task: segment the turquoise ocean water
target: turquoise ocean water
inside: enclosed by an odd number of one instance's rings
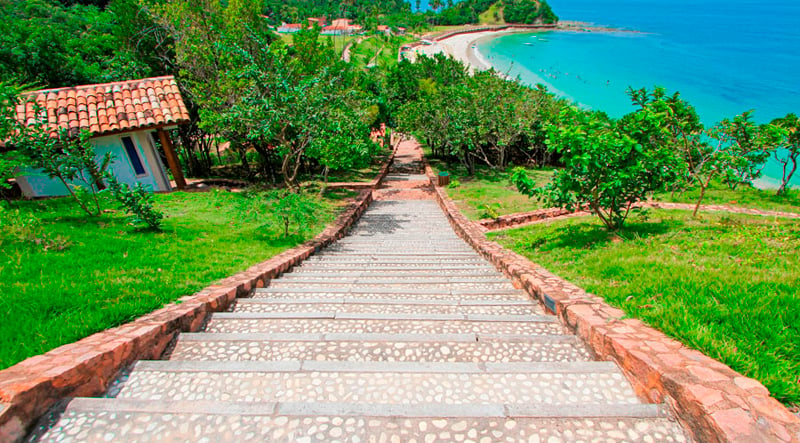
[[[706,126],[753,108],[758,122],[766,122],[790,112],[800,112],[800,2],[788,1],[719,0],[701,1],[673,0],[552,0],[551,4],[562,20],[574,20],[639,32],[547,32],[532,34],[511,34],[484,40],[477,44],[478,49],[494,67],[529,84],[543,83],[550,90],[589,108],[602,110],[617,118],[633,109],[625,92],[628,87],[652,89],[656,85],[680,92],[697,110]],[[781,174],[777,162],[771,162],[758,186],[772,186]],[[800,187],[800,176],[795,176],[792,182]]]

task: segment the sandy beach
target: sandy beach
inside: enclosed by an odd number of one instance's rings
[[[431,56],[438,53],[445,53],[466,64],[473,71],[487,70],[492,67],[484,55],[477,50],[476,43],[481,40],[511,33],[526,33],[537,32],[536,30],[514,27],[498,30],[490,30],[478,32],[459,34],[437,41],[432,41],[432,45],[422,45],[415,48],[410,55],[413,60],[417,53]],[[633,31],[604,27],[598,27],[592,24],[573,21],[571,22],[564,22],[551,31],[586,32],[602,32],[617,33],[621,32],[632,33],[641,33],[637,31]]]
[[[423,45],[415,48],[416,53],[431,56],[438,53],[444,53],[450,55],[469,66],[471,70],[477,70],[481,71],[490,69],[491,65],[480,52],[476,49],[475,44],[478,40],[516,32],[530,32],[530,30],[514,29],[507,29],[498,31],[486,31],[464,34],[458,34],[440,41],[434,41],[432,45]]]

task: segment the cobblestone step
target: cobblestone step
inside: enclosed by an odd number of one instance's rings
[[[341,278],[355,278],[364,277],[384,279],[399,278],[431,278],[435,277],[456,278],[473,278],[488,277],[501,278],[502,274],[495,270],[490,268],[466,269],[434,269],[430,268],[422,270],[412,269],[368,269],[366,266],[362,269],[349,268],[345,269],[340,268],[331,270],[322,268],[304,267],[294,268],[290,273],[282,275],[285,277],[303,277],[311,279],[322,278],[328,278],[334,276]]]
[[[170,356],[171,360],[259,361],[302,360],[414,362],[532,362],[587,361],[593,358],[582,342],[572,335],[547,335],[531,336],[463,333],[451,334],[366,333],[348,334],[337,333],[331,334],[257,334],[185,333],[180,336]]]
[[[650,405],[583,405],[567,407],[536,405],[517,407],[500,404],[471,406],[427,405],[414,406],[353,403],[324,404],[306,403],[252,403],[189,401],[172,402],[110,399],[76,399],[69,404],[59,423],[40,438],[44,442],[66,441],[64,437],[74,441],[120,441],[154,442],[173,441],[269,441],[293,442],[330,441],[369,442],[417,441],[426,443],[464,441],[487,443],[501,441],[534,441],[552,443],[584,441],[621,442],[653,442],[681,443],[688,441],[679,425],[669,419],[661,407]]]
[[[528,295],[524,291],[506,289],[496,290],[453,288],[446,289],[438,288],[375,288],[367,289],[341,287],[330,287],[325,290],[310,288],[278,288],[272,287],[256,289],[253,294],[253,299],[264,298],[289,300],[299,297],[309,296],[334,299],[345,297],[364,300],[389,299],[395,299],[399,300],[424,298],[434,301],[451,300],[462,300],[475,301],[479,300],[492,301],[513,301],[530,300]]]
[[[229,313],[213,314],[206,328],[206,332],[235,333],[419,333],[442,334],[455,333],[520,334],[541,335],[565,333],[563,326],[553,316],[523,316],[457,315],[407,314],[403,315],[389,314],[338,314],[332,313]]]
[[[124,382],[116,398],[148,400],[185,401],[293,402],[398,404],[409,405],[436,403],[452,405],[504,404],[523,405],[532,403],[561,404],[635,404],[640,403],[631,386],[613,363],[599,362],[539,363],[486,363],[352,362],[285,361],[279,362],[208,362],[144,361],[138,363]]]
[[[275,289],[287,289],[291,288],[310,289],[321,292],[328,292],[339,289],[356,289],[360,290],[379,289],[391,289],[402,290],[409,287],[416,288],[444,290],[456,290],[460,289],[480,291],[501,290],[513,290],[514,286],[509,282],[476,281],[452,282],[436,282],[416,281],[409,279],[405,281],[393,280],[381,281],[335,282],[321,280],[311,281],[279,280],[270,281],[269,287]]]
[[[423,277],[420,273],[395,276],[391,275],[354,273],[357,275],[307,273],[288,273],[270,282],[270,287],[275,283],[284,283],[295,282],[313,284],[338,283],[364,285],[380,284],[399,285],[445,285],[454,283],[465,284],[477,283],[484,284],[490,283],[495,284],[509,285],[511,284],[496,271],[490,274],[480,275],[471,274],[466,276],[443,275]]]
[[[305,264],[316,266],[339,266],[362,265],[369,265],[375,267],[387,266],[391,267],[438,266],[479,266],[481,267],[489,265],[486,261],[476,256],[445,259],[416,256],[393,257],[379,258],[371,256],[327,256],[320,254],[321,255],[313,256],[306,260]]]
[[[352,299],[343,299],[306,298],[292,300],[246,299],[238,299],[232,312],[266,313],[271,312],[279,313],[301,312],[369,313],[402,314],[424,314],[428,313],[474,315],[543,315],[544,311],[538,304],[523,301],[510,303],[495,302],[478,304],[474,303],[453,301],[449,302],[441,301],[437,302],[425,299],[378,299],[371,301]]]
[[[429,273],[428,275],[436,275],[431,273],[440,272],[444,273],[449,272],[475,272],[479,273],[488,272],[493,272],[498,275],[502,275],[494,267],[487,264],[457,265],[449,265],[443,266],[419,264],[413,267],[386,264],[379,266],[367,263],[352,263],[348,265],[340,265],[329,263],[318,262],[316,263],[305,263],[294,268],[291,272],[318,272],[322,273],[335,272],[357,272],[365,274],[398,273],[408,272],[409,273]]]

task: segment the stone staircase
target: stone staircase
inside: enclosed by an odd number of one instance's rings
[[[613,363],[596,361],[581,342],[466,245],[451,230],[442,212],[433,200],[381,200],[372,204],[350,235],[247,298],[238,300],[231,312],[214,314],[203,332],[181,334],[165,361],[140,361],[118,379],[105,398],[76,398],[32,439],[40,441],[193,441],[200,442],[255,441],[444,442],[454,441],[609,442],[681,442],[690,440],[663,405],[641,404],[627,380]]]

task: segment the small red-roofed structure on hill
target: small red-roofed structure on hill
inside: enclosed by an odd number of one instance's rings
[[[55,137],[60,129],[66,130],[70,136],[76,136],[83,131],[88,131],[91,135],[90,143],[94,146],[98,159],[107,153],[112,153],[113,159],[110,169],[121,182],[133,185],[139,183],[153,191],[170,191],[171,186],[156,146],[161,144],[179,190],[186,185],[177,155],[166,131],[188,122],[190,117],[175,80],[172,76],[35,91],[22,95],[20,104],[16,108],[18,120],[28,126],[42,121]],[[17,182],[26,197],[43,197],[64,195],[68,192],[61,183],[31,169],[30,173],[18,178]]]
[[[305,28],[302,24],[282,24],[281,26],[277,28],[277,32],[282,33],[296,33]]]

